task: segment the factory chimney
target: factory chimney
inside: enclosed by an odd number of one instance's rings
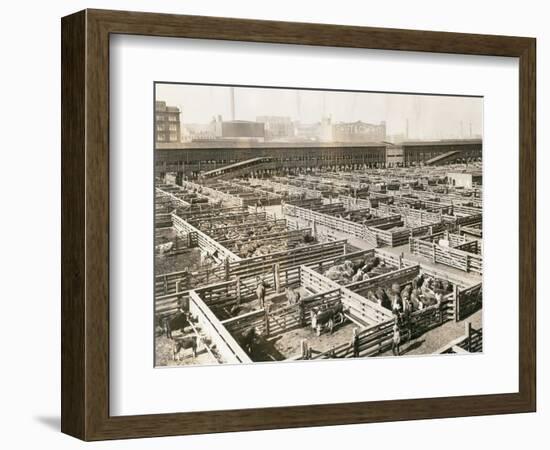
[[[235,119],[235,94],[234,87],[231,87],[230,90],[230,100],[231,116],[231,120],[234,121]]]
[[[297,115],[297,121],[300,122],[301,120],[301,106],[300,91],[298,90],[296,90],[296,97]]]

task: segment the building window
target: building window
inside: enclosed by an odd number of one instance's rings
[[[163,133],[158,133],[157,136],[157,141],[164,141],[165,139],[165,134]]]

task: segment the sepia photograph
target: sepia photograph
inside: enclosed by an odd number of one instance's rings
[[[158,82],[154,84],[154,257],[154,367],[305,361],[348,358],[465,355],[483,352],[482,290],[483,254],[483,96],[403,93]]]

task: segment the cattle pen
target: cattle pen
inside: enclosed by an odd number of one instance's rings
[[[397,326],[404,347],[414,342],[422,354],[421,337],[436,333],[444,335],[445,345],[426,354],[462,354],[482,351],[482,328],[461,328],[467,332],[447,335],[451,323],[461,327],[482,311],[482,186],[462,190],[448,183],[445,166],[422,166],[411,169],[354,165],[337,170],[329,168],[287,168],[275,171],[271,158],[239,164],[231,164],[200,174],[158,173],[155,182],[155,266],[154,289],[156,366],[235,364],[276,361],[311,361],[327,359],[386,356],[393,346]],[[452,170],[470,170],[467,164],[453,163]]]

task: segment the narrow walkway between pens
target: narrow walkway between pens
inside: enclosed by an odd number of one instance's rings
[[[483,310],[479,310],[462,321],[458,322],[450,321],[436,328],[431,330],[419,337],[410,341],[406,342],[401,345],[401,356],[420,355],[429,355],[436,351],[455,339],[466,334],[465,329],[466,324],[470,322],[473,328],[478,329],[482,327],[482,314]],[[383,356],[393,356],[390,350],[380,355]]]

